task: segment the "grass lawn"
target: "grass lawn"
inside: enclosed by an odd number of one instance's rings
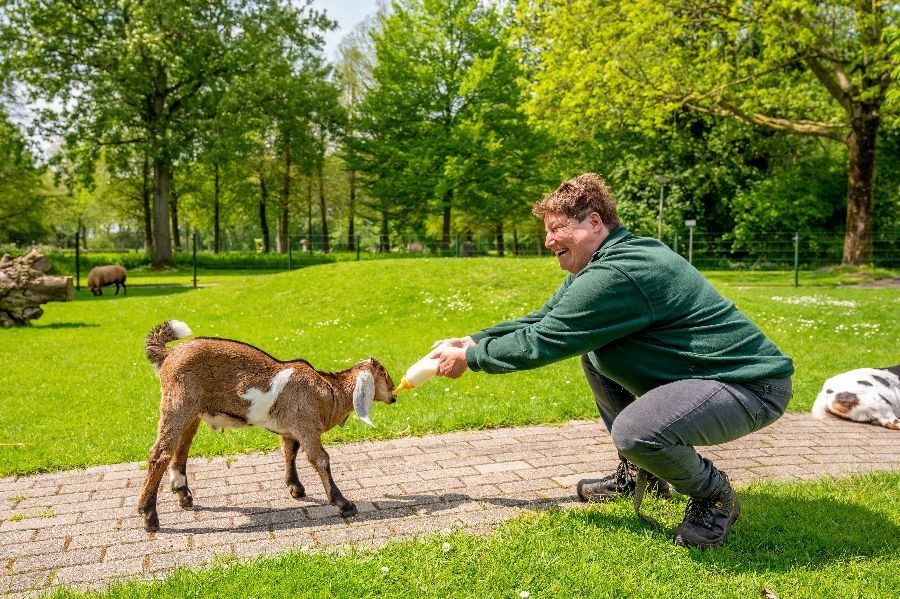
[[[159,394],[157,379],[143,354],[143,338],[153,325],[170,318],[186,321],[197,335],[230,337],[251,343],[282,359],[303,357],[322,370],[340,370],[371,356],[379,357],[398,382],[406,367],[427,352],[435,339],[469,333],[538,308],[564,278],[553,258],[477,259],[408,259],[335,263],[280,273],[201,271],[199,289],[187,287],[192,274],[131,273],[128,297],[94,297],[84,288],[71,303],[47,303],[44,316],[29,327],[0,331],[0,476],[145,459],[156,432]],[[846,278],[843,274],[803,275],[804,286],[794,289],[792,273],[727,273],[707,273],[715,285],[758,323],[794,359],[797,370],[792,410],[807,411],[823,380],[840,371],[863,366],[886,366],[896,363],[900,328],[900,292],[896,289],[866,289],[835,285]],[[460,429],[560,422],[574,418],[596,418],[596,410],[576,358],[535,371],[499,376],[471,373],[456,381],[438,379],[402,396],[394,406],[376,405],[373,416],[378,428],[370,429],[352,417],[345,428],[329,432],[327,441],[383,438]],[[254,430],[213,433],[203,425],[192,448],[193,455],[219,455],[277,447],[277,438],[269,432]]]
[[[724,548],[702,552],[675,547],[669,537],[683,515],[684,499],[646,504],[650,512],[661,519],[666,532],[654,531],[634,516],[629,500],[562,511],[541,512],[508,522],[484,538],[457,533],[392,543],[377,551],[352,549],[342,552],[296,552],[273,558],[236,562],[228,555],[218,556],[218,566],[196,571],[179,570],[163,583],[114,585],[103,597],[488,597],[492,598],[595,597],[760,597],[765,588],[782,598],[851,598],[896,596],[900,583],[900,473],[800,484],[755,484],[740,490],[743,512]],[[68,591],[55,596],[82,596]]]

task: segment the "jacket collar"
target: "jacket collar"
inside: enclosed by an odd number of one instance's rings
[[[604,240],[592,256],[591,262],[601,258],[603,253],[611,247],[631,237],[631,234],[624,226],[620,225],[613,230]]]

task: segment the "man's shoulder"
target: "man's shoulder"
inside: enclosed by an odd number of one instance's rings
[[[649,264],[659,264],[669,262],[679,262],[683,259],[662,242],[654,238],[637,236],[626,232],[616,236],[612,243],[601,246],[596,253],[590,265],[599,267],[616,268],[627,270]]]

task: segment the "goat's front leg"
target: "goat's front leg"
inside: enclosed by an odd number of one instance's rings
[[[297,473],[295,461],[299,446],[299,442],[292,438],[281,435],[280,442],[285,460],[285,483],[289,489],[292,497],[296,499],[302,498],[306,495],[304,487],[300,481]]]
[[[181,439],[169,466],[169,473],[171,484],[171,490],[178,495],[180,505],[184,510],[193,507],[193,499],[192,494],[189,488],[186,473],[186,466],[189,450],[193,439],[198,429],[200,422],[200,418],[195,418],[182,433]]]
[[[322,480],[329,502],[338,508],[341,516],[353,516],[358,512],[355,505],[344,497],[336,485],[331,473],[329,456],[321,444],[321,439],[317,436],[311,438],[301,436],[304,451],[312,465]]]

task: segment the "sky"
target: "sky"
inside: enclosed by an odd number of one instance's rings
[[[334,59],[338,45],[345,35],[349,33],[355,26],[369,15],[375,13],[377,6],[377,0],[313,0],[312,6],[317,10],[324,10],[329,18],[338,22],[338,29],[328,32],[325,36],[326,45],[324,55],[329,60]]]

